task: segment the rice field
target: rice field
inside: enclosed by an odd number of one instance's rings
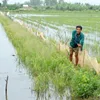
[[[84,49],[86,49],[91,56],[99,58],[98,59],[99,62],[100,52],[99,53],[100,48],[100,29],[100,16],[99,18],[100,12],[86,11],[81,12],[71,11],[73,12],[69,11],[62,12],[60,11],[53,11],[49,13],[48,12],[50,11],[41,12],[37,11],[35,11],[28,14],[22,14],[18,13],[13,15],[12,13],[12,17],[13,16],[16,18],[20,19],[24,21],[30,25],[30,27],[32,27],[44,33],[46,37],[52,38],[57,41],[60,41],[69,43],[71,38],[71,34],[73,30],[74,30],[76,25],[82,25],[83,27],[83,32],[85,35],[85,44]]]

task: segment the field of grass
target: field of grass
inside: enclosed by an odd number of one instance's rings
[[[54,87],[54,91],[59,94],[62,99],[63,95],[67,89],[68,88],[70,88],[72,96],[73,98],[77,97],[77,99],[75,100],[78,100],[78,98],[87,98],[92,96],[95,97],[99,97],[100,95],[100,76],[96,75],[93,70],[81,68],[76,69],[69,60],[66,56],[67,55],[63,52],[58,51],[54,45],[53,46],[52,42],[48,44],[43,41],[38,37],[35,36],[27,31],[24,27],[19,25],[20,24],[15,23],[6,17],[2,16],[0,16],[0,21],[3,25],[6,31],[9,38],[13,44],[17,51],[18,55],[21,60],[26,66],[26,67],[29,71],[35,82],[35,86],[34,89],[37,93],[38,96],[40,96],[44,94],[48,91],[49,91],[49,85],[52,83]]]

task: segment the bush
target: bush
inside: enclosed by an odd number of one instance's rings
[[[94,75],[93,72],[85,70],[86,69],[81,69],[80,71],[76,72],[76,73],[73,78],[72,80],[73,90],[76,96],[82,98],[89,98],[90,96],[94,96],[94,92],[99,88],[98,82],[99,84],[98,80],[98,76]]]
[[[11,5],[7,5],[7,9],[10,10],[16,10],[22,7],[22,5],[12,4]]]

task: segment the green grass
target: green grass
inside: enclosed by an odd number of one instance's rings
[[[98,63],[100,63],[100,57],[97,57]]]
[[[46,93],[49,89],[49,85],[51,82],[54,86],[54,90],[62,97],[65,92],[65,91],[69,86],[71,89],[71,93],[74,98],[76,97],[79,98],[87,98],[92,96],[96,96],[96,97],[100,96],[100,85],[99,76],[94,74],[92,70],[88,69],[80,68],[76,69],[66,56],[65,52],[61,52],[56,49],[56,48],[51,41],[51,43],[46,43],[39,38],[28,32],[27,29],[26,29],[18,24],[13,22],[9,19],[7,17],[1,16],[0,17],[0,21],[3,25],[6,31],[9,38],[12,42],[17,51],[18,55],[21,60],[26,66],[34,80],[35,84],[34,90],[36,91],[38,96],[40,96]]]

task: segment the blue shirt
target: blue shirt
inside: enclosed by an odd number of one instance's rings
[[[78,35],[76,30],[75,29],[72,33],[72,38],[70,44],[71,47],[73,48],[77,48],[79,46],[76,44],[81,44],[83,50],[84,40],[84,34],[82,32],[79,34]]]

